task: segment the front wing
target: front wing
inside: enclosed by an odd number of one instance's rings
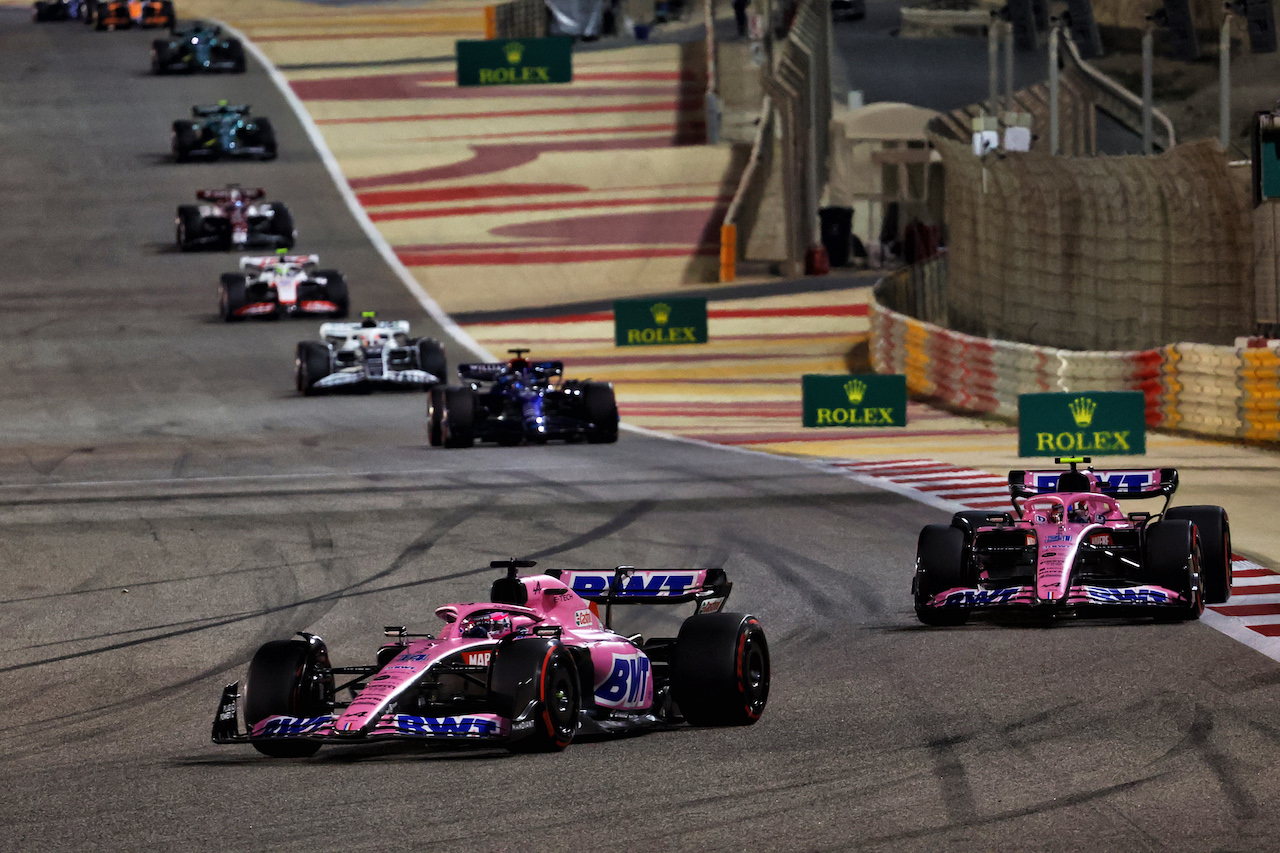
[[[334,388],[368,382],[373,382],[402,385],[431,386],[439,384],[440,380],[433,374],[419,369],[411,369],[396,371],[389,370],[375,375],[364,367],[348,368],[315,381],[313,388]]]
[[[252,741],[279,740],[312,740],[333,743],[357,743],[391,739],[469,741],[505,741],[533,731],[533,720],[515,722],[496,714],[480,713],[441,717],[424,717],[406,714],[389,714],[364,733],[334,731],[335,716],[298,717],[283,715],[270,716],[254,725],[250,731],[241,730],[238,721],[239,681],[224,688],[212,728],[211,739],[216,744],[248,743]]]
[[[1110,587],[1093,584],[1077,584],[1069,587],[1065,598],[1053,601],[1038,600],[1034,585],[1014,586],[995,589],[987,588],[953,588],[939,593],[928,600],[921,602],[921,606],[938,609],[979,609],[1061,607],[1071,608],[1116,607],[1140,608],[1185,607],[1189,602],[1182,594],[1164,587],[1153,585]]]

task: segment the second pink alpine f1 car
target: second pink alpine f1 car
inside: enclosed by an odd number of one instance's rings
[[[965,511],[955,514],[950,525],[927,525],[920,534],[912,590],[916,615],[926,625],[959,625],[978,612],[1022,612],[1051,618],[1066,615],[1149,615],[1161,620],[1198,620],[1206,605],[1227,601],[1232,583],[1230,530],[1226,512],[1219,506],[1168,507],[1179,482],[1176,469],[1079,470],[1076,465],[1092,461],[1084,457],[1054,460],[1070,464],[1070,470],[1011,471],[1008,477],[1014,512]],[[1119,499],[1164,498],[1165,504],[1160,513],[1123,511]]]

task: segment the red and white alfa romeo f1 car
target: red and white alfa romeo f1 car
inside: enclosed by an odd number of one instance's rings
[[[1009,482],[1014,512],[969,511],[956,513],[950,525],[928,525],[920,534],[912,590],[916,614],[925,625],[959,625],[978,612],[1023,612],[1051,618],[1066,615],[1148,615],[1168,621],[1199,619],[1206,603],[1224,603],[1231,594],[1231,540],[1227,513],[1219,506],[1168,507],[1179,482],[1176,469],[1079,470],[1089,457],[1055,459],[1070,464],[1070,470],[1010,471]],[[1123,511],[1118,500],[1165,498],[1161,513]]]
[[[507,572],[492,584],[489,601],[443,605],[435,612],[445,623],[437,635],[409,633],[403,626],[384,629],[391,641],[377,650],[374,664],[334,667],[325,643],[316,635],[267,643],[252,657],[243,691],[238,681],[225,687],[211,731],[214,743],[248,743],[270,757],[312,756],[324,744],[349,744],[391,739],[466,742],[502,746],[514,751],[553,751],[565,748],[579,732],[596,734],[634,731],[683,721],[696,726],[750,725],[760,718],[769,695],[770,659],[764,631],[756,617],[720,611],[732,588],[721,569],[558,571],[520,576],[517,569],[534,567],[533,561],[509,560],[490,564]],[[695,602],[695,614],[684,620],[676,638],[627,637],[610,628],[615,605]]]
[[[227,323],[253,317],[277,318],[283,316],[317,315],[338,318],[346,317],[350,308],[346,282],[342,274],[335,270],[316,270],[319,259],[318,255],[287,255],[282,253],[274,256],[247,256],[240,259],[240,272],[222,274],[219,290],[220,314]]]
[[[261,188],[247,189],[231,183],[222,189],[205,189],[195,192],[200,204],[178,206],[175,224],[177,246],[184,252],[208,249],[225,251],[240,250],[253,246],[274,249],[292,249],[297,236],[291,212],[283,202],[262,202],[266,192]]]

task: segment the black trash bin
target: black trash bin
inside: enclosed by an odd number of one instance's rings
[[[821,242],[825,246],[832,267],[843,267],[848,265],[850,261],[852,237],[852,222],[853,210],[849,207],[832,206],[819,209]]]

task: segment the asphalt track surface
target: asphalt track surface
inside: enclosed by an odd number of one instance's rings
[[[296,208],[303,243],[350,272],[358,307],[426,320],[361,238],[266,77],[152,79],[144,74],[148,34],[92,34],[75,25],[33,27],[20,10],[0,10],[0,93],[7,205],[0,293],[6,307],[0,433],[0,665],[5,709],[0,734],[0,850],[905,850],[1260,850],[1280,848],[1274,770],[1280,757],[1280,666],[1201,625],[1071,624],[1046,629],[1001,625],[925,631],[912,620],[907,592],[915,533],[940,512],[786,460],[628,434],[617,445],[442,451],[423,448],[421,394],[301,399],[289,387],[292,345],[312,323],[222,324],[214,320],[213,277],[230,259],[170,253],[170,211],[199,184],[262,183]],[[724,565],[735,584],[733,604],[762,617],[774,654],[773,695],[763,721],[749,729],[679,730],[574,745],[558,756],[387,746],[328,749],[305,761],[277,761],[207,741],[217,696],[261,643],[305,628],[325,636],[338,664],[369,661],[387,623],[431,629],[435,605],[482,596],[492,576],[487,561],[514,553],[565,567]],[[276,164],[174,166],[165,159],[168,123],[191,104],[219,96],[254,101],[279,127],[283,154]],[[646,634],[674,630],[675,622],[650,611],[626,615]]]

